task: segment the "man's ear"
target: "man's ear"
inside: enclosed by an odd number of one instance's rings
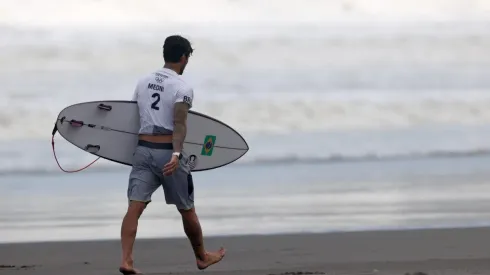
[[[188,57],[184,54],[183,54],[180,59],[179,62],[185,64],[187,61]]]

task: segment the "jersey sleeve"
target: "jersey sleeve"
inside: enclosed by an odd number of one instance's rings
[[[132,101],[137,101],[139,88],[139,81],[135,87],[132,98]]]
[[[192,105],[194,97],[193,89],[189,87],[185,87],[178,90],[176,94],[176,98],[175,103],[184,102],[188,104],[189,105],[189,109],[192,108]]]

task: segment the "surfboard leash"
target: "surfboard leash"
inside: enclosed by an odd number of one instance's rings
[[[79,169],[73,170],[66,170],[62,168],[57,158],[57,156],[55,152],[55,145],[54,138],[58,129],[56,123],[57,125],[57,120],[56,122],[52,132],[52,142],[51,140],[53,154],[56,162],[58,166],[60,169],[61,170],[66,173],[72,173],[79,172],[89,167],[93,164],[101,158],[99,157],[84,167]]]

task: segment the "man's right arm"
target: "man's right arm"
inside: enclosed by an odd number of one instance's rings
[[[177,92],[177,98],[174,107],[174,120],[173,139],[172,143],[173,143],[174,152],[182,153],[183,145],[186,136],[187,130],[187,117],[189,109],[192,107],[193,95],[193,89],[185,89]]]
[[[189,109],[189,105],[183,102],[175,103],[174,110],[174,123],[173,136],[172,140],[174,152],[178,152],[181,153],[183,148],[183,144],[186,136],[187,128],[187,116]]]

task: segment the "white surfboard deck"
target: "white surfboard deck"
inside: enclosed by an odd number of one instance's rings
[[[118,163],[131,166],[133,154],[138,142],[139,118],[138,107],[135,101],[107,100],[109,101],[96,101],[79,103],[67,107],[59,113],[56,124],[57,130],[63,138],[81,149],[105,159]],[[202,171],[217,168],[232,163],[243,156],[250,149],[243,137],[235,130],[221,121],[197,112],[190,111],[187,120],[187,132],[183,152],[188,158],[192,171]],[[71,122],[77,121],[82,123]]]

